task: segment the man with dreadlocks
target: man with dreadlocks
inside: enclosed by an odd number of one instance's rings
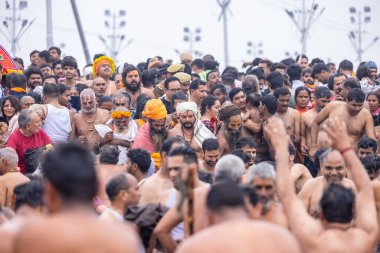
[[[183,230],[185,238],[192,235],[194,232],[194,209],[193,205],[194,189],[197,188],[204,187],[207,185],[199,180],[198,175],[198,160],[196,152],[190,146],[179,146],[170,151],[167,163],[167,169],[173,182],[174,187],[172,196],[172,207],[164,216],[157,225],[154,231],[154,235],[158,238],[161,244],[168,253],[174,252],[176,246],[176,242],[179,242],[180,237],[173,238],[173,234],[170,233],[175,227],[183,221],[184,225]]]
[[[241,110],[236,106],[232,105],[228,105],[219,111],[219,120],[222,121],[222,126],[217,135],[218,140],[220,148],[220,155],[224,155],[236,148],[236,141],[240,138],[242,129],[242,123]]]

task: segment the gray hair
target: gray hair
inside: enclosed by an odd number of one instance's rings
[[[254,75],[246,75],[243,80],[242,82],[242,86],[252,87],[250,88],[253,90],[258,91],[259,82],[258,78]]]
[[[10,166],[11,164],[13,167],[17,167],[19,159],[17,154],[15,150],[9,147],[5,147],[5,148],[0,149],[0,159],[3,158],[7,160]]]
[[[118,162],[119,158],[119,154],[120,152],[117,146],[106,144],[101,147],[99,151],[100,161],[100,163],[115,164],[115,166]]]
[[[44,106],[40,104],[34,104],[29,107],[29,110],[34,111],[41,119],[45,119],[46,117],[46,112]]]
[[[18,123],[20,128],[25,128],[27,124],[31,122],[32,118],[31,116],[34,111],[27,109],[23,109],[22,111],[21,109],[18,119]]]
[[[23,96],[22,98],[21,96],[20,103],[23,104],[24,104],[26,99],[33,99],[34,101],[34,98],[30,96]]]
[[[274,164],[270,162],[261,162],[259,163],[254,165],[249,168],[248,173],[248,179],[251,184],[254,178],[255,177],[259,177],[265,179],[272,179],[274,182],[276,179],[276,174]]]
[[[229,154],[224,156],[219,159],[215,166],[215,181],[217,181],[221,179],[229,179],[235,182],[238,182],[239,180],[243,175],[245,171],[245,165],[242,159],[235,155]]]

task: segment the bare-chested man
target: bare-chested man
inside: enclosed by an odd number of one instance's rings
[[[111,223],[97,220],[92,206],[92,202],[98,189],[97,178],[95,168],[95,162],[91,153],[85,148],[76,144],[63,144],[51,152],[47,153],[42,163],[45,191],[45,199],[47,208],[51,215],[47,217],[36,220],[32,220],[24,225],[15,239],[15,252],[20,253],[26,252],[31,253],[57,252],[55,253],[72,252],[82,253],[93,252],[138,252],[141,248],[141,244],[133,229],[126,224]],[[41,243],[41,238],[44,238],[44,243]]]
[[[300,247],[295,239],[290,232],[283,228],[259,221],[250,221],[245,206],[243,191],[234,183],[228,181],[219,183],[212,186],[207,196],[206,204],[207,206],[209,219],[212,226],[185,240],[178,250],[180,253],[203,252],[223,252],[227,253],[238,252],[301,252]],[[276,243],[270,240],[271,236],[276,236]],[[231,236],[232,234],[237,236]]]
[[[95,93],[90,89],[86,89],[81,92],[80,97],[82,110],[74,116],[75,127],[75,131],[77,136],[82,142],[87,144],[91,149],[95,148],[100,139],[100,136],[96,130],[94,125],[101,124],[105,124],[110,118],[109,111],[97,108],[96,103]]]
[[[253,111],[251,114],[251,110],[248,109],[247,102],[247,97],[244,91],[240,88],[233,88],[229,93],[229,97],[233,105],[237,106],[241,111],[241,114],[243,122],[243,126],[242,133],[243,136],[250,136],[250,135],[259,133],[261,130],[261,124],[260,120],[257,122],[253,121],[254,115],[250,115],[255,113]]]
[[[14,202],[13,204],[14,198],[14,188],[18,185],[26,183],[30,181],[27,177],[23,175],[18,167],[18,163],[19,159],[16,151],[9,147],[4,148],[0,149],[0,206],[4,206],[6,207],[13,208]]]
[[[106,221],[124,223],[125,221],[124,215],[128,207],[129,206],[137,204],[139,199],[138,186],[136,178],[130,174],[126,173],[119,173],[110,179],[106,186],[106,191],[107,195],[111,202],[111,206],[106,209],[100,216],[99,219]]]
[[[305,183],[313,178],[308,169],[303,165],[299,163],[295,163],[295,160],[297,156],[297,153],[295,147],[291,144],[290,143],[288,149],[290,154],[289,161],[290,174],[295,184],[296,193],[299,193],[303,187]]]
[[[228,153],[236,148],[236,144],[241,135],[242,129],[242,123],[241,110],[237,107],[233,105],[228,105],[219,110],[219,120],[222,121],[222,125],[216,136],[218,140],[220,149],[220,154],[223,155]]]
[[[208,185],[199,180],[198,175],[198,158],[196,153],[190,146],[180,146],[173,149],[170,153],[167,166],[174,186],[176,190],[180,190],[183,194],[179,198],[175,198],[171,208],[164,216],[157,225],[154,231],[154,235],[158,238],[160,242],[168,253],[175,252],[176,244],[171,234],[172,229],[182,221],[184,222],[184,234],[185,238],[194,233],[194,223],[193,218],[194,210],[193,199],[194,195],[193,193],[196,188]],[[178,211],[178,203],[182,203],[180,209],[181,215]],[[186,188],[186,192],[184,192],[183,188]],[[174,191],[175,196],[178,194]]]
[[[318,135],[319,127],[325,120],[332,117],[336,117],[343,121],[347,125],[347,129],[350,140],[351,145],[355,150],[358,142],[363,135],[365,135],[370,138],[375,139],[375,132],[373,120],[371,114],[368,110],[363,109],[363,105],[365,100],[365,95],[363,91],[359,89],[355,88],[351,89],[347,97],[347,102],[334,101],[328,104],[318,115],[313,122],[311,128],[311,145],[309,155],[313,157],[317,149],[317,139]]]
[[[110,179],[116,175],[120,173],[125,173],[128,171],[124,165],[118,165],[119,154],[119,150],[117,146],[111,145],[106,144],[101,147],[99,151],[99,164],[97,164],[96,169],[97,174],[99,183],[99,189],[97,194],[97,198],[107,207],[111,205],[110,201],[106,193],[106,186]]]
[[[282,124],[276,119],[271,120],[265,129],[269,140],[275,148],[276,156],[276,168],[278,175],[276,182],[280,199],[282,203],[292,231],[300,243],[304,252],[318,253],[321,252],[327,253],[332,252],[354,252],[359,253],[370,252],[374,252],[377,241],[378,226],[376,222],[376,212],[374,198],[368,175],[360,162],[351,146],[350,140],[344,123],[337,117],[329,119],[329,122],[325,129],[332,141],[332,144],[335,149],[332,153],[341,153],[345,163],[349,165],[350,171],[353,177],[358,193],[355,198],[352,191],[339,184],[330,184],[324,192],[320,201],[321,211],[321,221],[317,221],[312,218],[303,207],[302,201],[298,199],[295,193],[294,185],[288,169],[282,165],[288,161],[289,154],[287,150],[288,143],[284,137],[286,131]],[[355,211],[355,222],[352,222],[354,215]],[[331,169],[336,170],[335,166]]]
[[[347,166],[344,162],[342,155],[336,150],[330,148],[320,155],[319,157],[321,176],[315,178],[305,183],[302,189],[299,193],[299,197],[310,215],[316,218],[320,217],[320,208],[319,203],[323,194],[324,190],[331,184],[340,184],[355,191],[355,187],[353,182],[349,179],[346,178],[347,172]]]
[[[290,136],[291,140],[295,145],[299,144],[300,140],[300,115],[298,111],[289,107],[291,97],[291,93],[289,89],[285,87],[282,87],[275,90],[274,94],[277,99],[278,106],[277,109],[276,116],[280,118],[284,123],[286,127],[288,135]]]
[[[276,177],[276,173],[272,164],[267,162],[262,162],[250,167],[248,173],[248,179],[250,184],[253,185],[259,198],[259,204],[261,209],[259,218],[276,224],[282,226],[287,227],[288,223],[282,208],[281,204],[275,200],[276,190],[275,183]]]
[[[302,114],[301,119],[301,152],[305,157],[304,164],[309,170],[313,177],[317,176],[318,172],[314,165],[313,161],[309,156],[309,150],[312,145],[311,136],[311,126],[314,120],[322,109],[330,102],[331,92],[325,87],[317,87],[315,94],[315,104],[314,108]],[[321,144],[317,147],[330,147],[329,140],[324,132],[320,131],[318,134],[318,141],[316,142]]]
[[[167,161],[169,152],[175,147],[182,146],[186,145],[184,139],[178,136],[174,136],[176,137],[167,138],[164,142],[161,148],[160,154],[161,158],[161,166],[157,173],[154,174],[150,177],[143,180],[139,183],[140,195],[141,195],[139,205],[146,205],[152,203],[159,203],[161,195],[173,187],[173,184],[170,178],[169,172],[167,168]]]
[[[103,95],[104,97],[107,87],[106,81],[101,77],[95,77],[91,82],[91,89],[94,91],[97,103],[99,103],[99,100]]]
[[[202,144],[205,139],[210,138],[215,138],[214,134],[207,128],[203,124],[198,117],[198,108],[196,102],[183,102],[177,105],[176,110],[179,119],[179,123],[172,129],[168,133],[168,137],[176,136],[180,136],[184,138],[186,142],[188,142],[191,147],[196,151],[199,157],[201,157],[202,151]]]
[[[27,183],[21,184],[15,187],[14,192],[14,200],[15,204],[13,208],[16,215],[10,218],[9,212],[6,217],[5,221],[1,222],[2,214],[7,214],[6,211],[11,212],[11,209],[6,210],[6,207],[2,207],[0,210],[0,253],[10,253],[14,252],[14,240],[16,236],[19,232],[25,222],[31,219],[39,218],[42,214],[43,216],[45,212],[43,197],[43,181],[39,178],[35,178]]]
[[[245,170],[245,165],[240,157],[231,154],[227,154],[220,159],[215,166],[214,185],[225,180],[237,183],[242,183]],[[208,227],[210,225],[210,221],[208,218],[206,203],[207,195],[211,187],[207,186],[198,188],[194,190],[194,232],[196,233],[201,230]]]
[[[136,110],[137,102],[137,97],[141,94],[145,94],[151,97],[151,98],[155,98],[155,97],[152,91],[142,86],[140,77],[140,73],[138,69],[132,65],[129,65],[124,68],[122,75],[122,79],[125,86],[125,90],[131,97],[130,109],[131,111],[135,111]]]

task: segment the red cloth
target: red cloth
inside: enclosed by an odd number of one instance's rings
[[[18,165],[20,168],[22,173],[25,174],[26,172],[26,168],[25,161],[24,157],[27,149],[34,148],[42,147],[53,143],[46,133],[41,129],[36,133],[29,137],[24,136],[20,131],[18,128],[17,130],[13,132],[10,136],[8,140],[7,146],[13,148],[17,153],[19,158],[19,162]]]
[[[155,145],[153,145],[149,132],[150,130],[149,121],[142,126],[140,127],[138,132],[135,138],[132,148],[134,149],[139,148],[147,150],[150,154],[157,152]]]

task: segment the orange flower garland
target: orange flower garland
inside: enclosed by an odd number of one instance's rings
[[[129,111],[113,111],[111,115],[113,119],[119,119],[124,117],[129,118],[131,117],[131,112]]]

